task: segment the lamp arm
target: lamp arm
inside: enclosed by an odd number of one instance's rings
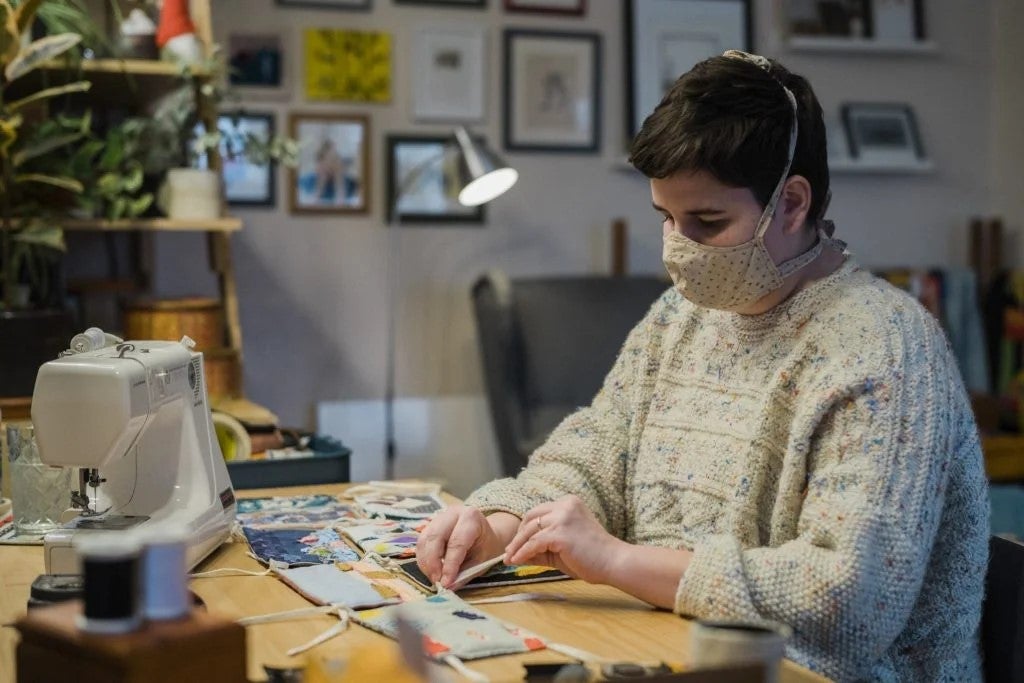
[[[401,216],[398,208],[401,199],[433,164],[443,159],[450,148],[450,144],[445,144],[440,152],[423,160],[406,173],[392,199],[391,210],[388,223],[390,228],[387,269],[387,305],[388,309],[386,339],[386,372],[384,394],[385,442],[385,479],[393,479],[397,448],[395,429],[394,406],[396,395],[396,328],[398,274],[397,261],[399,257],[398,227],[401,221]]]

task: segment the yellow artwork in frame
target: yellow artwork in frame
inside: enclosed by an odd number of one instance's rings
[[[307,29],[305,33],[306,97],[312,100],[340,100],[361,102],[388,103],[391,99],[391,65],[392,41],[389,33],[323,29]]]

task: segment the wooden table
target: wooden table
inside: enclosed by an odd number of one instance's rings
[[[581,648],[611,661],[686,661],[689,622],[667,611],[658,610],[611,587],[591,585],[580,581],[562,581],[526,586],[530,592],[560,593],[569,599],[563,602],[528,602],[482,605],[481,609],[533,631],[553,641]],[[209,611],[231,619],[310,606],[308,602],[273,576],[235,576],[192,580],[191,588],[206,602]],[[291,658],[284,651],[307,641],[337,622],[333,617],[318,617],[247,627],[248,673],[251,680],[265,680],[263,664],[274,666],[302,666],[303,656]],[[32,581],[45,570],[40,546],[0,546],[0,624],[10,623],[23,614]],[[469,663],[471,667],[496,681],[521,680],[521,662],[569,661],[549,650],[520,655],[496,657]],[[310,651],[315,655],[343,657],[354,648],[387,640],[382,636],[355,624],[344,634]],[[202,571],[224,567],[259,570],[263,567],[246,555],[247,548],[241,543],[227,543],[212,554],[197,570]],[[13,681],[13,658],[17,635],[13,628],[0,628],[0,681]],[[246,491],[240,496],[341,492],[345,486],[324,486]],[[786,660],[780,680],[786,683],[809,683],[827,680]],[[504,587],[461,592],[465,600],[524,591],[524,587]]]

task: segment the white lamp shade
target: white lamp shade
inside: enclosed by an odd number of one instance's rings
[[[484,204],[503,194],[513,186],[518,181],[518,172],[510,166],[496,169],[471,181],[459,192],[458,200],[463,206],[472,207]]]

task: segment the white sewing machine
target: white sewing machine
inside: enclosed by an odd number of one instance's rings
[[[191,350],[194,343],[186,337],[181,342],[149,341],[124,342],[95,328],[73,338],[71,349],[38,370],[31,412],[41,460],[46,464],[81,468],[79,490],[72,495],[71,521],[43,539],[47,574],[80,573],[79,562],[70,543],[76,534],[122,533],[129,528],[144,540],[147,525],[170,523],[186,528],[189,535],[187,559],[191,569],[228,537],[236,507],[233,490],[215,433],[207,400],[202,354]]]

